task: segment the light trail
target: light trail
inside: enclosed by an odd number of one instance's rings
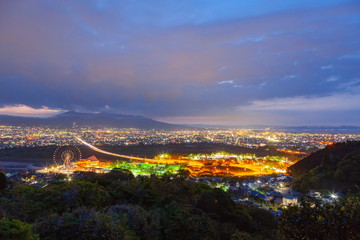
[[[166,164],[182,164],[180,163],[190,164],[194,166],[201,166],[203,165],[203,161],[201,160],[190,160],[170,159],[163,160],[159,159],[154,159],[146,158],[136,157],[125,155],[114,153],[102,150],[86,142],[80,138],[77,137],[76,140],[87,146],[93,150],[101,153],[113,156],[129,159],[139,161],[143,161],[151,163]]]
[[[144,161],[153,160],[155,159],[151,159],[136,157],[125,155],[118,154],[102,150],[86,142],[80,138],[77,137],[76,140],[77,140],[83,144],[87,146],[93,150],[101,153],[118,157],[125,158],[133,160]]]
[[[214,174],[223,172],[237,176],[242,176],[261,175],[268,174],[281,171],[282,172],[284,171],[279,169],[274,169],[270,172],[265,172],[263,166],[259,164],[239,163],[228,163],[226,167],[226,171],[217,169],[216,168],[221,166],[225,162],[216,160],[208,160],[204,159],[200,160],[195,160],[171,159],[155,159],[136,157],[120,154],[109,152],[98,148],[85,141],[78,137],[75,138],[75,139],[86,146],[95,151],[104,154],[122,158],[150,163],[161,164],[176,164],[174,165],[182,164],[186,164],[186,169],[190,171],[192,175],[196,175],[204,171],[212,172]],[[206,166],[206,163],[217,164],[210,167]],[[244,171],[239,169],[247,169],[251,171]]]

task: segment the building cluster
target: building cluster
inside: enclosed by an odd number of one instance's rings
[[[255,148],[268,146],[272,146],[284,151],[293,150],[293,153],[312,150],[315,148],[321,148],[329,144],[346,141],[353,141],[360,140],[360,134],[319,133],[293,133],[277,130],[272,131],[268,129],[262,130],[240,129],[212,129],[190,130],[171,131],[155,130],[125,129],[102,128],[96,129],[84,127],[63,129],[42,127],[10,126],[0,126],[0,148],[29,147],[55,145],[78,144],[75,137],[79,137],[94,145],[137,145],[141,144],[146,145],[158,144],[217,143]]]
[[[301,193],[294,191],[291,187],[292,177],[281,174],[275,176],[271,175],[259,177],[260,178],[249,180],[245,180],[242,185],[241,185],[232,189],[238,193],[236,201],[240,202],[244,202],[245,204],[252,205],[265,208],[276,214],[274,215],[278,214],[282,207],[290,205],[298,205]]]
[[[25,183],[33,186],[41,188],[46,187],[49,183],[53,183],[59,181],[59,176],[61,176],[57,173],[42,173],[35,170],[27,170],[25,171],[11,171],[6,173],[6,176],[8,180],[12,180],[12,181]],[[71,177],[67,175],[66,179],[67,181],[71,181]]]
[[[197,179],[194,181],[202,182],[211,186],[220,187],[223,189],[228,189],[231,194],[234,201],[239,203],[243,203],[247,205],[267,209],[275,215],[281,215],[281,208],[291,205],[298,205],[301,193],[294,191],[291,187],[292,177],[282,174],[278,174],[276,175],[268,175],[243,181],[242,183],[238,181],[231,181],[223,182],[222,178],[202,179]],[[217,185],[216,185],[212,182],[217,182]]]
[[[266,209],[276,216],[280,216],[283,208],[292,205],[300,205],[303,194],[292,189],[291,184],[294,178],[283,174],[272,174],[246,180],[242,182],[234,180],[229,181],[219,177],[205,178],[190,178],[189,180],[206,184],[214,188],[220,188],[230,193],[234,201],[240,203],[259,208]],[[340,193],[329,193],[328,195],[324,195],[312,189],[307,195],[307,196],[315,198],[324,204],[331,203],[338,200]]]

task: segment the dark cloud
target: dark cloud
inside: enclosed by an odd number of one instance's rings
[[[0,8],[0,104],[5,105],[23,104],[39,108],[43,106],[62,109],[79,109],[89,111],[108,110],[171,119],[205,119],[217,117],[218,122],[230,118],[241,123],[270,121],[287,123],[298,122],[288,115],[271,108],[261,113],[252,113],[248,111],[261,111],[258,104],[267,101],[312,99],[310,103],[317,105],[326,99],[358,94],[353,88],[342,87],[360,78],[359,70],[360,4],[354,1],[295,1],[291,4],[275,1],[270,8],[264,0],[246,4],[239,1],[220,3],[216,1],[181,1],[174,3],[163,1],[150,2],[142,1],[51,1],[42,0],[35,4],[24,1],[5,1]],[[359,114],[356,109],[344,107],[347,116],[357,119]],[[309,113],[314,124],[321,124],[321,119]],[[314,99],[321,101],[314,104]]]

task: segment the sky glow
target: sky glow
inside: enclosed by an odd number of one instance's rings
[[[360,5],[359,1],[330,0],[326,1],[218,1],[212,0],[156,1],[114,1],[106,0],[76,1],[64,0],[60,1],[40,0],[35,2],[27,1],[1,1],[0,6],[0,113],[25,116],[49,116],[65,110],[74,110],[90,112],[112,112],[141,115],[168,122],[237,125],[259,124],[272,125],[360,125]]]

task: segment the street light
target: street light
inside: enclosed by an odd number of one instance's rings
[[[334,199],[337,199],[338,198],[337,194],[333,193],[329,195],[331,196],[330,197]]]

